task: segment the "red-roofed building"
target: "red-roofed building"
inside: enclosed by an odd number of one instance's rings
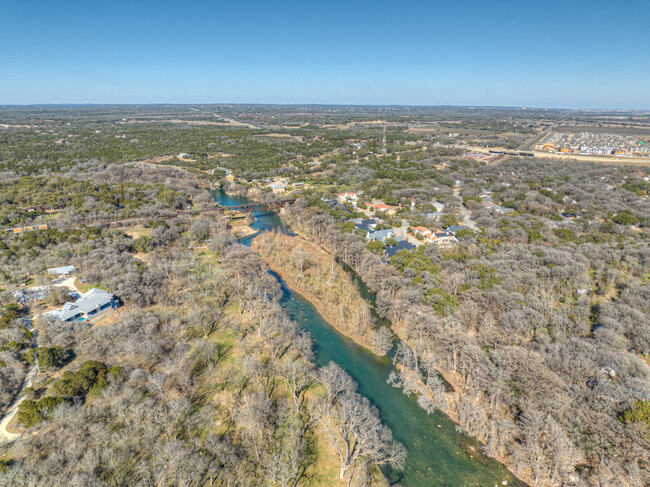
[[[428,228],[419,226],[412,229],[415,231],[413,232],[420,233],[426,238],[431,240],[432,235],[432,231]]]
[[[357,202],[359,198],[359,193],[353,192],[345,192],[347,193],[343,193],[339,194],[337,198],[339,202],[343,203],[346,202]]]

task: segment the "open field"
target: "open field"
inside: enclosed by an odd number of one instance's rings
[[[572,160],[584,162],[594,162],[603,164],[616,165],[650,166],[650,158],[617,157],[582,155],[572,155],[574,154],[567,155],[533,150],[534,157],[567,160]]]
[[[380,125],[387,124],[388,122],[381,120],[374,120],[372,121],[354,121],[343,124],[326,124],[322,125],[322,128],[349,129],[357,125],[367,126]]]

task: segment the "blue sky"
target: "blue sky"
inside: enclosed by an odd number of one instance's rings
[[[0,104],[79,103],[330,103],[345,104],[480,105],[650,109],[650,0],[482,0],[304,1],[88,0],[82,1],[0,0]]]

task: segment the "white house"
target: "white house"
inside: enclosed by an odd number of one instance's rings
[[[337,196],[338,201],[343,203],[346,202],[351,202],[355,203],[358,201],[359,197],[359,193],[353,192],[345,192],[347,193],[342,193]]]
[[[453,232],[436,229],[433,233],[431,237],[432,242],[436,244],[442,244],[458,242]]]

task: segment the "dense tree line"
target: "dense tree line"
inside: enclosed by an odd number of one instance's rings
[[[334,363],[320,370],[313,364],[311,338],[287,317],[277,301],[281,294],[279,284],[256,253],[234,241],[223,222],[208,222],[199,218],[186,226],[192,235],[181,236],[181,228],[165,223],[154,228],[146,262],[133,258],[133,241],[119,231],[64,232],[64,237],[41,242],[34,252],[16,243],[21,237],[8,237],[14,263],[38,269],[65,254],[78,268],[78,276],[85,282],[101,284],[124,300],[125,312],[107,325],[68,324],[43,316],[35,322],[39,348],[17,357],[23,371],[36,354],[52,372],[63,371],[54,382],[45,371],[39,376],[20,407],[17,419],[27,430],[3,460],[6,469],[0,480],[1,485],[41,485],[45,483],[72,485],[158,485],[172,483],[187,485],[306,485],[322,474],[313,467],[317,462],[337,465],[338,475],[353,485],[367,485],[377,474],[377,465],[402,466],[406,453],[403,446],[393,440],[390,430],[382,425],[376,409],[356,392],[356,383]],[[208,241],[208,249],[198,253],[187,250],[188,238]],[[25,374],[3,383],[8,402]],[[4,321],[20,330],[13,314]],[[328,458],[329,443],[339,453]],[[12,370],[8,361],[0,371]],[[346,453],[343,445],[353,446]]]
[[[627,485],[645,485],[650,477],[646,467],[650,451],[647,434],[639,422],[624,424],[619,419],[638,402],[650,398],[649,370],[641,355],[647,354],[648,310],[647,270],[650,257],[647,246],[638,233],[618,233],[620,245],[594,242],[583,228],[580,233],[588,236],[577,242],[563,242],[550,229],[551,220],[515,216],[505,221],[486,213],[482,218],[483,233],[469,232],[455,251],[441,253],[434,245],[414,252],[404,251],[387,266],[367,250],[359,237],[341,232],[339,226],[319,208],[296,204],[287,213],[293,224],[313,240],[329,248],[352,266],[378,295],[378,307],[400,330],[403,341],[395,357],[399,369],[390,379],[407,393],[419,392],[423,408],[444,407],[449,399],[465,430],[485,443],[486,453],[506,461],[520,475],[538,485],[607,485],[615,481]],[[447,395],[435,369],[449,381],[455,392]],[[636,199],[634,207],[637,211],[644,206]],[[533,172],[533,164],[518,166]],[[578,205],[591,206],[590,200]]]

